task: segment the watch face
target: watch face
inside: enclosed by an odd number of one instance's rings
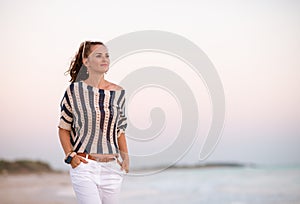
[[[69,154],[67,158],[65,159],[65,163],[70,164],[72,160],[72,158],[78,153],[75,152],[71,152],[73,153]]]
[[[72,157],[69,155],[65,160],[66,163],[69,164],[70,164],[73,157]]]

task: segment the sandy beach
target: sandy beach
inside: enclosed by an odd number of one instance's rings
[[[0,203],[3,204],[21,203],[26,204],[35,204],[39,203],[48,204],[72,204],[76,203],[75,197],[70,181],[69,175],[66,173],[44,173],[40,174],[18,175],[0,175]]]

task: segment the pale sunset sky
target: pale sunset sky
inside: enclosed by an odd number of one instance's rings
[[[207,161],[238,162],[247,162],[270,165],[300,164],[300,46],[300,2],[296,0],[267,0],[241,1],[237,0],[221,1],[216,0],[208,1],[187,0],[183,1],[159,0],[145,1],[130,0],[126,1],[76,1],[72,0],[34,1],[0,0],[0,14],[1,30],[0,34],[2,79],[0,83],[1,104],[0,111],[1,128],[0,159],[39,159],[49,162],[53,167],[62,169],[66,166],[63,162],[64,155],[58,139],[57,128],[60,108],[59,104],[70,78],[64,74],[80,43],[85,40],[97,40],[107,42],[121,35],[135,31],[150,30],[159,30],[174,33],[190,40],[205,52],[216,69],[223,84],[226,103],[226,119],[221,138],[212,154]],[[199,136],[192,148],[180,162],[192,164],[199,162],[199,154],[203,139],[208,130],[211,117],[209,99],[201,80],[199,88],[204,91],[196,95],[200,111],[199,115],[203,124],[198,131]],[[178,62],[168,61],[168,57],[153,53],[129,57],[112,68],[106,77],[116,83],[124,78],[128,67],[161,64],[171,69],[170,65]],[[136,95],[139,99],[128,104],[129,120],[141,128],[146,128],[149,121],[149,114],[143,111],[143,104],[150,102],[142,99],[152,90],[145,90],[144,94]],[[157,144],[148,143],[144,148],[128,140],[130,152],[149,153],[155,148],[162,148],[170,142],[170,137],[166,136]],[[176,101],[169,100],[174,110],[165,107],[166,113],[170,112],[180,117],[180,110],[176,110]],[[192,90],[198,88],[196,81]],[[175,120],[174,124],[180,123],[180,119]],[[192,76],[184,80],[192,81]],[[171,132],[177,128],[169,128]],[[174,116],[166,117],[171,120]]]

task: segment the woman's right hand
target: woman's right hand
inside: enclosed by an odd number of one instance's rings
[[[81,162],[85,163],[89,163],[82,157],[77,155],[75,155],[71,161],[71,165],[73,169],[77,167],[79,165],[80,165]]]

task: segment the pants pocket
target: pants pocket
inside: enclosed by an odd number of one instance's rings
[[[108,168],[115,173],[120,174],[118,175],[124,176],[126,174],[124,170],[121,170],[121,165],[116,161],[118,160],[113,160],[115,161],[109,162],[109,165],[107,165]]]

